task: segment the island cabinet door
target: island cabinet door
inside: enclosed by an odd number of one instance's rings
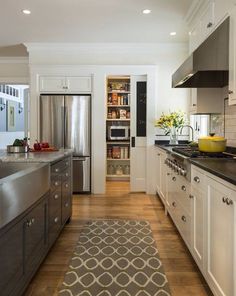
[[[24,268],[26,273],[33,272],[38,265],[40,261],[43,257],[47,248],[47,221],[48,203],[46,198],[40,201],[24,219]]]
[[[206,273],[209,284],[216,295],[223,296],[236,296],[235,284],[236,274],[236,268],[235,264],[236,258],[236,243],[235,245],[236,237],[236,207],[235,192],[222,184],[208,177],[207,216],[207,260]]]
[[[22,280],[23,276],[23,223],[24,222],[20,221],[9,229],[7,229],[5,233],[0,235],[0,295],[3,296],[12,295],[14,288],[19,285]]]

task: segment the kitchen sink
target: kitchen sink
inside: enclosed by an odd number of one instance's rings
[[[45,194],[49,190],[50,186],[50,168],[49,164],[31,163],[22,163],[12,162],[10,163],[0,162],[0,228],[2,228],[21,214],[31,206]]]

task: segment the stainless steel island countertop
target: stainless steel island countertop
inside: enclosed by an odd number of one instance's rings
[[[6,150],[0,150],[0,161],[5,162],[19,162],[40,163],[52,163],[72,154],[74,150],[70,149],[60,149],[59,151],[51,152],[39,152],[19,153],[7,153]]]

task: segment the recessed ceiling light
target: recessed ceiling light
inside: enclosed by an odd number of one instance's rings
[[[23,13],[28,15],[32,13],[30,12],[32,11],[25,9],[21,11],[23,12]]]
[[[149,9],[144,9],[143,12],[143,14],[150,14],[151,12],[151,10]]]
[[[171,37],[172,36],[174,36],[178,33],[174,32],[170,32]]]

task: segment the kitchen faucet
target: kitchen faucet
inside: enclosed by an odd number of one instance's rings
[[[185,126],[182,126],[180,130],[180,134],[182,134],[182,131],[184,127],[189,127],[192,131],[192,140],[191,140],[193,143],[194,139],[194,130],[192,126],[188,125],[183,125]]]

